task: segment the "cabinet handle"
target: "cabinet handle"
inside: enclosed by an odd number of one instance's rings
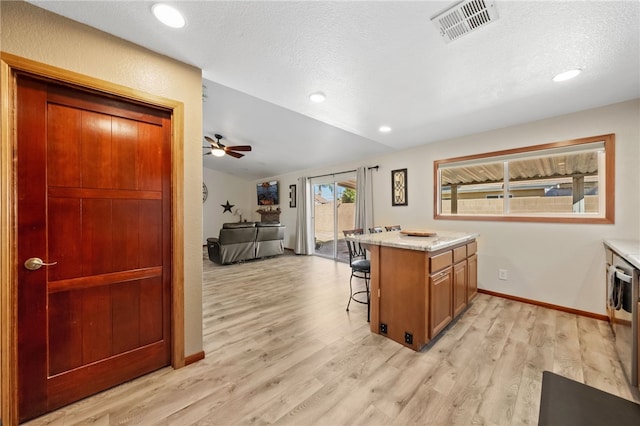
[[[434,274],[433,278],[438,278],[445,275],[448,271],[445,268],[445,270],[438,272],[435,276]]]

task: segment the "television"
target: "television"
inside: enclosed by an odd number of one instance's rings
[[[279,205],[279,200],[278,181],[271,181],[269,182],[264,182],[257,184],[257,201],[259,206],[272,205]]]

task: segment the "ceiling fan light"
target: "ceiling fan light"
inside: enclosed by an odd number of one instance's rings
[[[224,150],[220,149],[213,148],[211,152],[213,156],[220,157],[224,156],[225,154]]]
[[[166,4],[159,3],[152,6],[152,10],[153,14],[159,21],[168,26],[174,28],[180,28],[184,27],[186,23],[185,19],[180,12],[176,9]]]

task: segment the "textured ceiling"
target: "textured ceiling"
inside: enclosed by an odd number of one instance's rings
[[[251,143],[256,150],[241,159],[205,157],[205,166],[255,180],[301,169],[353,160],[418,145],[640,97],[640,1],[505,1],[495,0],[499,20],[448,44],[443,42],[429,18],[456,2],[364,2],[287,1],[277,2],[171,1],[186,16],[187,25],[182,31],[163,27],[150,13],[152,2],[140,1],[103,2],[31,1],[36,5],[97,28],[202,69],[208,96],[204,106],[204,134],[222,133],[227,145]],[[585,71],[577,78],[559,85],[550,80],[556,73],[577,67]],[[308,94],[320,90],[328,96],[323,104],[309,103]],[[385,123],[394,129],[385,135],[376,129]]]

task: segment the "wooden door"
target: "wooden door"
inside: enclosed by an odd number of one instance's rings
[[[170,116],[168,112],[19,75],[16,104],[18,161],[17,167],[18,277],[18,371],[19,417],[23,421],[169,364],[171,351],[170,321],[171,295],[171,189]],[[29,270],[21,265],[34,256],[54,265]]]

